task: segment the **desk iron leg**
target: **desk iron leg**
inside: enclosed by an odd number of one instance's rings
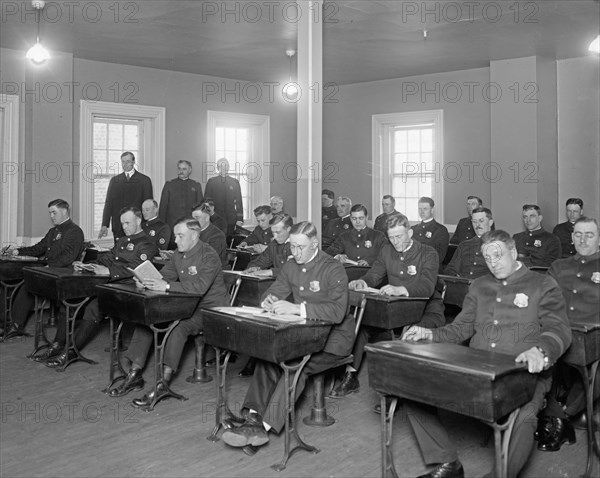
[[[154,335],[155,357],[155,379],[153,399],[147,407],[142,408],[143,410],[148,412],[153,410],[156,404],[164,398],[171,397],[181,400],[187,400],[187,397],[174,392],[170,389],[163,376],[164,352],[165,347],[168,337],[172,331],[178,324],[180,320],[175,320],[165,329],[160,329],[153,325],[149,325]],[[159,385],[163,391],[160,395],[158,394]],[[162,332],[162,340],[159,341],[159,336]]]
[[[579,372],[583,382],[586,400],[587,428],[587,460],[586,469],[583,477],[588,478],[592,477],[593,461],[594,454],[600,455],[600,451],[595,436],[593,420],[594,414],[594,405],[593,394],[595,382],[595,378],[599,363],[599,361],[596,361],[591,364],[589,370],[587,366],[576,365],[572,364]]]
[[[306,444],[300,437],[297,431],[296,425],[295,404],[295,396],[296,388],[299,376],[304,366],[309,359],[311,355],[307,354],[298,364],[288,366],[283,361],[280,364],[284,371],[284,381],[286,393],[285,396],[285,423],[284,446],[284,455],[281,462],[271,466],[271,468],[277,471],[281,471],[285,469],[288,460],[295,452],[301,449],[315,453],[320,453],[319,449],[313,446]],[[294,438],[298,444],[290,450],[291,438]],[[290,372],[294,372],[294,376],[290,387]]]
[[[8,332],[10,328],[13,323],[12,316],[12,306],[13,300],[17,292],[24,282],[25,281],[21,280],[15,283],[1,282],[0,281],[0,285],[4,291],[4,304],[3,304],[5,313],[4,322],[4,331],[2,341],[4,340],[4,337]],[[25,334],[23,335],[29,337],[31,334]]]
[[[68,366],[72,363],[80,360],[93,365],[97,364],[97,362],[82,355],[74,341],[74,334],[76,318],[83,306],[89,302],[90,298],[86,297],[78,302],[72,303],[65,300],[63,302],[65,309],[66,333],[66,341],[64,350],[67,354],[67,360],[63,366],[54,368],[58,372],[64,372]],[[74,355],[71,359],[70,352],[74,352]]]
[[[119,321],[119,326],[115,329],[114,324],[117,319],[109,318],[110,322],[110,328],[111,346],[110,355],[109,378],[109,384],[101,391],[108,394],[109,394],[116,383],[125,379],[126,377],[126,372],[123,368],[120,361],[119,340],[123,322]],[[115,379],[115,370],[121,373]]]
[[[510,413],[506,421],[501,424],[494,422],[484,422],[493,428],[494,432],[495,464],[495,475],[499,478],[507,478],[508,458],[510,439],[520,408],[517,408]]]
[[[47,299],[42,299],[36,295],[35,297],[34,310],[35,322],[34,345],[34,349],[27,357],[27,358],[33,359],[38,352],[50,346],[50,342],[46,336],[45,329],[43,322],[43,312],[47,303]],[[45,342],[40,345],[41,339]]]
[[[380,397],[381,415],[381,442],[382,478],[398,478],[394,464],[392,446],[392,441],[393,419],[398,399],[397,397],[393,397],[391,401],[389,410],[386,410],[387,406],[386,398],[385,394],[379,393]]]
[[[220,360],[221,354],[221,349],[215,346],[216,356],[216,382],[217,400],[215,418],[215,425],[212,432],[206,439],[214,443],[219,441],[218,433],[221,427],[226,428],[231,426],[231,421],[239,423],[243,423],[244,419],[234,414],[228,406],[226,383],[226,372],[228,363],[231,355],[231,351],[226,351],[224,360],[222,365]]]

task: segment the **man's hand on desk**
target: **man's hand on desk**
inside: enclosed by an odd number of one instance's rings
[[[348,286],[350,290],[359,290],[364,289],[368,287],[367,283],[363,280],[361,279],[357,279],[359,280],[354,280],[349,283]]]
[[[338,254],[334,256],[334,260],[335,259],[342,263],[346,263],[348,259],[348,256],[345,254]]]
[[[270,277],[273,275],[273,271],[270,269],[263,270],[258,267],[251,267],[241,272],[245,274],[251,274],[256,276],[265,277]]]
[[[409,342],[415,342],[423,340],[432,340],[433,336],[432,331],[429,329],[417,326],[411,326],[402,334],[401,340]]]
[[[6,255],[17,256],[19,255],[19,252],[17,248],[15,248],[11,245],[8,246],[2,250],[2,255]]]
[[[542,353],[538,347],[533,347],[518,355],[515,359],[515,362],[526,362],[529,373],[538,373],[542,371],[549,366],[549,364],[546,356]]]
[[[92,272],[97,275],[110,275],[110,271],[108,267],[96,264],[85,264],[80,261],[74,261],[73,264],[74,270],[79,272],[83,270],[88,270],[86,271]]]
[[[300,305],[288,302],[283,300],[280,300],[272,304],[271,312],[275,314],[289,314],[301,316],[301,309]]]
[[[162,259],[165,260],[170,260],[171,256],[173,255],[174,251],[168,250],[159,250],[159,254]]]
[[[381,286],[380,292],[382,295],[397,296],[404,296],[408,298],[409,294],[407,290],[404,286],[393,286],[388,284],[382,287]]]
[[[143,282],[134,277],[134,280],[137,286],[135,287],[148,289],[154,291],[161,292],[165,292],[167,288],[167,282],[161,279],[145,279]]]
[[[360,266],[368,267],[370,266],[368,262],[366,260],[362,259],[357,261],[357,265]]]

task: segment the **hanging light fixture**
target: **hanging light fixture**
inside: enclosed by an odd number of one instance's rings
[[[600,35],[598,35],[595,40],[594,40],[590,43],[589,48],[588,48],[590,52],[599,53],[600,53]]]
[[[292,49],[286,50],[286,55],[289,59],[289,81],[283,88],[283,94],[285,99],[290,102],[297,102],[299,98],[299,92],[300,90],[298,84],[292,81],[292,60],[296,53],[296,51]]]
[[[32,0],[31,4],[34,9],[36,9],[36,14],[37,32],[36,41],[35,45],[28,50],[26,54],[26,58],[32,61],[35,65],[40,65],[50,58],[50,55],[48,51],[41,43],[39,38],[40,22],[40,17],[41,11],[45,5],[45,0]]]

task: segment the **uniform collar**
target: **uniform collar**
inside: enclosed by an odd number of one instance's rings
[[[55,228],[60,229],[61,229],[67,226],[71,221],[72,223],[71,218],[68,218],[61,223],[55,226]]]
[[[596,251],[594,254],[586,256],[580,255],[582,254],[577,253],[573,256],[571,257],[576,261],[580,262],[578,261],[584,260],[588,262],[600,259],[600,251]]]
[[[529,269],[523,265],[520,261],[516,261],[518,262],[518,267],[511,275],[506,278],[502,279],[497,279],[492,275],[497,282],[504,283],[502,282],[512,283],[518,280],[528,273]],[[538,274],[536,271],[534,274]]]
[[[158,216],[154,216],[154,217],[150,219],[145,221],[147,224],[151,224],[157,221],[158,220]]]
[[[422,221],[423,224],[428,224],[432,222],[433,220],[434,222],[434,220],[433,216],[432,218],[425,220]]]

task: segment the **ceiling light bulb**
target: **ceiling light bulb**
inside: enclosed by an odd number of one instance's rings
[[[295,83],[290,81],[290,82],[283,86],[283,90],[284,98],[288,101],[294,103],[299,101],[299,86]]]
[[[47,49],[37,40],[36,44],[29,49],[25,57],[30,60],[34,63],[38,65],[42,64],[51,57]]]
[[[597,53],[600,53],[600,35],[596,37],[596,39],[591,42],[589,46],[589,51]]]

